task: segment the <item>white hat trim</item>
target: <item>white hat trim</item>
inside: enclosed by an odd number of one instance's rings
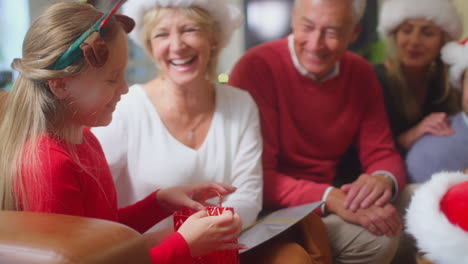
[[[450,0],[386,0],[383,4],[380,12],[380,16],[378,30],[384,39],[388,38],[389,34],[407,19],[426,19],[431,21],[443,29],[449,36],[453,40],[457,40],[461,37],[463,29],[462,21],[461,17]]]
[[[449,73],[449,78],[452,85],[458,89],[462,89],[462,82],[463,82],[462,78],[463,74],[468,68],[468,40],[464,45],[457,42],[450,42],[445,45],[444,46],[441,51],[443,61],[450,66]]]
[[[134,30],[129,35],[134,42],[143,47],[142,38],[143,40],[142,26],[144,14],[148,11],[160,7],[173,7],[186,8],[191,6],[195,6],[206,10],[219,24],[221,29],[222,35],[219,45],[221,49],[228,44],[233,32],[243,24],[244,18],[240,10],[225,0],[127,0],[123,7],[123,13],[128,16],[134,19],[136,24]]]
[[[468,181],[468,175],[458,172],[442,172],[433,175],[431,180],[422,185],[417,189],[407,210],[406,218],[407,232],[411,234],[416,238],[418,247],[427,254],[428,259],[440,264],[468,263],[468,233],[459,227],[450,223],[444,214],[440,209],[440,201],[449,189],[455,185],[463,182]]]

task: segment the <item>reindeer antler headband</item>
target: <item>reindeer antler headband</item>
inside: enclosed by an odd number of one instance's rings
[[[76,40],[65,53],[61,55],[57,61],[49,68],[53,70],[62,70],[69,66],[79,58],[79,57],[84,56],[87,61],[94,67],[100,67],[104,65],[108,57],[108,48],[106,42],[101,37],[102,32],[108,25],[116,20],[121,23],[126,33],[131,32],[135,25],[135,22],[129,17],[119,14],[115,14],[125,0],[119,0],[113,7],[111,10],[101,16],[92,27],[91,27]]]

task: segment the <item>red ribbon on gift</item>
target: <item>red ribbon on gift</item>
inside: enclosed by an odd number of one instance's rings
[[[192,263],[195,264],[240,264],[238,250],[224,250],[222,251],[217,251],[201,257],[197,257],[192,259]],[[201,202],[204,204],[210,192],[215,192],[219,199],[219,206],[206,206],[205,209],[208,216],[216,216],[221,215],[224,211],[228,210],[234,213],[234,207],[222,207],[222,196],[216,189],[211,189],[205,193]],[[181,225],[185,222],[188,217],[197,211],[188,208],[184,208],[174,214],[174,230],[177,231]],[[237,240],[231,242],[237,243]]]

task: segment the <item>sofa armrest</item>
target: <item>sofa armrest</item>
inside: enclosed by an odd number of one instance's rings
[[[139,263],[143,264],[150,263],[149,251],[140,234],[134,230],[121,224],[103,220],[65,215],[10,211],[0,211],[0,263],[19,264],[40,264],[44,263],[53,264],[100,264],[109,263],[116,264]]]

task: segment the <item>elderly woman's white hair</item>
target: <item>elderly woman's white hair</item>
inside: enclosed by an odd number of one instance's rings
[[[142,21],[145,13],[155,8],[164,7],[178,7],[182,8],[193,7],[197,7],[204,10],[219,24],[222,35],[220,41],[217,45],[221,48],[228,44],[233,32],[242,25],[244,18],[239,9],[227,2],[227,0],[127,0],[123,7],[123,13],[135,20],[136,24],[134,29],[129,35],[134,42],[143,47],[142,25]]]
[[[385,39],[406,20],[411,19],[426,19],[431,21],[445,31],[451,40],[458,40],[461,36],[463,28],[461,16],[460,16],[451,0],[385,0],[381,8],[379,19],[378,31],[381,35]]]
[[[366,0],[352,0],[353,4],[353,10],[352,8],[353,14],[352,12],[354,22],[357,24],[360,21],[364,14],[366,5]],[[298,2],[302,1],[304,0],[295,0],[295,6],[297,6]],[[325,0],[311,0],[314,1],[327,1]]]

